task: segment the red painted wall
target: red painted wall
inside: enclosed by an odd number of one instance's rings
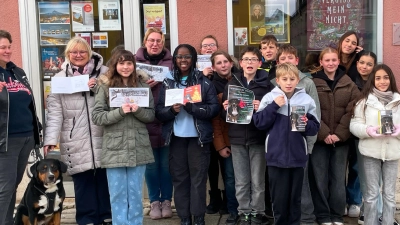
[[[389,66],[392,70],[396,77],[397,86],[400,87],[400,46],[393,46],[393,23],[400,23],[400,18],[398,14],[398,7],[399,0],[385,0],[384,2],[383,9],[384,13],[383,14],[383,62]]]
[[[199,48],[201,39],[207,35],[214,35],[218,41],[220,49],[227,51],[227,9],[226,1],[220,0],[177,0],[178,22],[178,32],[179,44],[190,44],[198,50]]]
[[[1,11],[0,28],[1,30],[5,30],[11,33],[13,42],[12,43],[12,60],[17,66],[22,67],[24,66],[22,65],[21,46],[20,29],[18,5],[18,0],[1,0],[1,4],[0,5]]]

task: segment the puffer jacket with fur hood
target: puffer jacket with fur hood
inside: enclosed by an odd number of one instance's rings
[[[71,175],[101,167],[100,156],[102,145],[103,127],[95,125],[92,121],[91,116],[94,105],[94,96],[92,91],[69,94],[50,94],[47,99],[47,107],[48,111],[44,139],[44,145],[55,145],[60,144],[61,160],[68,165],[67,173]],[[95,64],[95,68],[90,75],[90,77],[96,77],[108,71],[107,67],[103,66],[103,57],[96,53],[93,53],[92,58]],[[62,71],[55,75],[57,77],[72,77],[73,73],[70,61],[65,61],[62,66]]]

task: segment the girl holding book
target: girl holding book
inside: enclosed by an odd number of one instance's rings
[[[192,214],[194,217],[194,224],[199,225],[205,225],[204,217],[206,210],[206,186],[207,174],[210,158],[210,145],[213,140],[213,131],[211,120],[219,113],[219,106],[214,84],[196,69],[197,53],[193,46],[186,44],[181,44],[175,50],[173,54],[173,70],[170,76],[163,81],[164,85],[160,92],[159,100],[156,109],[156,118],[163,123],[162,132],[163,137],[170,149],[169,160],[170,158],[170,170],[175,190],[174,199],[176,208],[178,215],[181,219],[181,225],[188,225],[192,224]],[[188,102],[185,104],[177,103],[170,106],[165,106],[166,89],[182,89],[196,85],[201,85],[201,102],[196,103]]]
[[[400,102],[400,95],[396,86],[395,78],[391,69],[386,64],[379,64],[374,69],[368,79],[359,98],[356,100],[350,125],[350,131],[360,139],[358,149],[363,156],[361,173],[365,173],[365,179],[366,189],[363,193],[364,203],[364,224],[369,225],[373,225],[378,223],[378,211],[376,210],[380,191],[380,178],[382,173],[383,210],[382,225],[388,225],[394,224],[394,215],[396,204],[395,199],[396,183],[398,164],[398,159],[400,159],[400,152],[398,148],[400,144],[399,136],[400,132],[400,116],[398,113]],[[380,127],[378,121],[380,120],[379,115],[382,110],[392,110],[392,121],[394,125],[394,131],[390,134],[379,134]]]
[[[110,107],[109,96],[109,88],[132,88],[136,87],[145,88],[149,88],[149,85],[145,83],[145,74],[139,76],[136,70],[136,63],[134,55],[130,52],[125,50],[115,52],[111,59],[109,71],[99,78],[99,86],[96,92],[94,108],[92,114],[93,123],[104,128],[101,157],[101,161],[102,167],[106,168],[112,213],[113,224],[143,224],[142,189],[143,179],[145,172],[146,164],[154,162],[154,159],[146,124],[154,120],[154,101],[151,93],[149,90],[149,107],[141,107],[134,103],[125,103],[120,107]]]

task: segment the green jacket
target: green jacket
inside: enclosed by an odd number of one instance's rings
[[[136,112],[125,114],[121,107],[117,108],[111,108],[109,105],[108,82],[108,78],[104,76],[101,76],[95,99],[95,103],[92,115],[93,123],[104,127],[103,142],[101,156],[101,164],[103,168],[132,167],[143,165],[154,162],[154,158],[149,138],[148,131],[145,124],[153,121],[155,117],[154,102],[151,92],[149,90],[150,98],[149,108],[139,108]],[[143,80],[139,80],[137,87],[149,87]]]

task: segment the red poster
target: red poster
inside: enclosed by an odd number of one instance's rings
[[[328,46],[336,47],[339,39],[346,31],[352,30],[359,34],[360,38],[360,45],[363,46],[363,38],[365,31],[365,20],[363,10],[363,4],[364,0],[308,0],[307,9],[307,28],[308,50],[320,50]]]

